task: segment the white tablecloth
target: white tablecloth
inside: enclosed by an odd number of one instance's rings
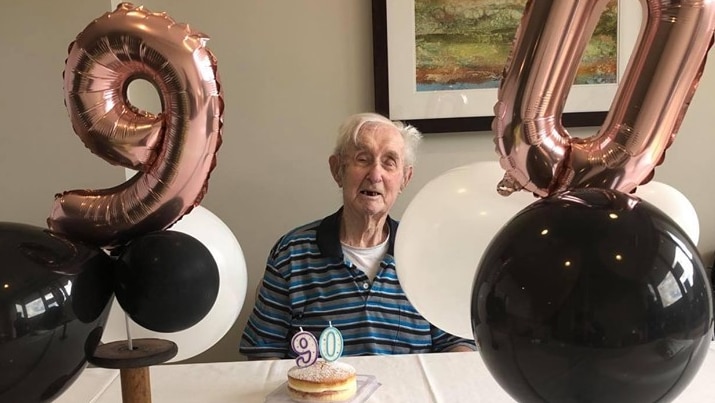
[[[397,403],[401,402],[420,403],[477,403],[482,402],[497,403],[514,401],[493,379],[477,353],[443,353],[438,354],[367,357],[344,357],[340,360],[352,364],[360,374],[374,375],[381,385],[369,399],[369,403]],[[196,364],[161,365],[150,367],[153,403],[193,403],[198,402],[263,403],[266,396],[286,380],[286,371],[295,364],[293,360],[233,362]],[[104,403],[122,403],[119,371],[88,367],[79,378],[56,402],[65,403],[91,402]],[[715,344],[712,344],[709,354],[696,377],[675,401],[679,403],[715,402]]]

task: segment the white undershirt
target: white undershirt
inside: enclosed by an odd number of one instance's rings
[[[380,268],[380,263],[387,251],[389,235],[386,240],[380,244],[372,247],[365,248],[353,247],[341,242],[342,250],[347,259],[357,266],[357,268],[366,274],[370,281],[374,279]]]

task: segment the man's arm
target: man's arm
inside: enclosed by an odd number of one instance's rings
[[[458,337],[448,333],[440,329],[433,325],[431,325],[431,329],[433,345],[433,352],[460,352],[477,351],[475,341]]]
[[[239,351],[250,360],[276,359],[287,358],[289,345],[288,336],[291,321],[289,289],[288,282],[276,267],[275,261],[279,258],[276,252],[277,248],[275,246],[268,258],[262,283],[258,291],[255,305],[244,330],[240,343]]]
[[[476,349],[469,346],[463,344],[459,344],[449,348],[445,349],[444,352],[471,352],[476,351]]]

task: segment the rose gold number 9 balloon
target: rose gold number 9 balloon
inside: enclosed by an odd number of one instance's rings
[[[505,195],[523,188],[543,197],[570,188],[597,187],[629,192],[652,178],[655,167],[660,164],[678,129],[702,73],[706,55],[711,45],[715,23],[715,2],[698,0],[641,0],[645,18],[633,53],[605,121],[597,134],[587,139],[571,138],[560,122],[568,90],[575,79],[580,58],[608,0],[533,0],[528,2],[499,90],[493,125],[496,147],[505,176],[498,186],[499,192]]]
[[[88,25],[70,46],[64,73],[65,100],[74,130],[91,151],[111,163],[141,171],[129,180],[111,189],[67,191],[56,196],[48,223],[50,229],[74,239],[109,248],[121,245],[141,234],[169,227],[200,202],[206,192],[208,178],[215,165],[215,154],[221,143],[223,100],[214,56],[205,46],[208,37],[176,22],[162,13],[155,13],[123,2],[113,12],[105,14]],[[127,99],[127,86],[135,79],[146,79],[158,89],[163,111],[157,116],[133,107]]]

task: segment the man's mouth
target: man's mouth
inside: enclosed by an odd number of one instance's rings
[[[366,190],[363,190],[359,192],[362,194],[371,197],[378,196],[381,194],[378,192]]]

